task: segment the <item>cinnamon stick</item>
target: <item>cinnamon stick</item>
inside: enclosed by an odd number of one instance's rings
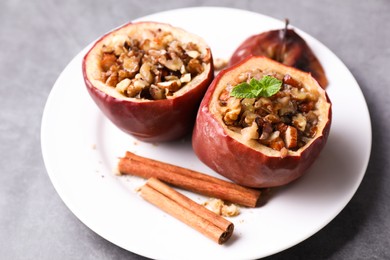
[[[167,213],[183,222],[218,243],[218,244],[222,244],[228,240],[233,233],[234,228],[234,224],[197,203],[155,178],[150,178],[141,189],[141,196],[146,200],[158,207]]]
[[[149,178],[154,177],[178,187],[201,194],[211,197],[213,197],[248,207],[255,207],[260,197],[261,193],[259,190],[251,189],[226,181],[198,172],[188,169],[170,164],[147,158],[136,155],[127,151],[125,156],[119,160],[118,167],[119,171],[123,174],[127,174],[134,175],[148,179]]]

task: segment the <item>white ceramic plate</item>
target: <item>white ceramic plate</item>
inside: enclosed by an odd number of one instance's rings
[[[145,181],[136,177],[118,177],[113,174],[117,161],[128,150],[142,155],[218,176],[197,159],[192,150],[189,139],[167,144],[150,144],[139,142],[119,130],[106,119],[89,96],[84,85],[81,70],[81,61],[89,46],[73,59],[58,78],[50,94],[43,114],[41,138],[44,161],[53,185],[69,209],[86,225],[102,237],[121,247],[146,257],[164,259],[239,259],[258,258],[274,254],[297,244],[317,232],[332,220],[350,200],[360,184],[366,170],[371,150],[371,125],[366,103],[358,84],[343,63],[327,48],[309,35],[296,29],[308,43],[323,64],[329,80],[328,93],[333,103],[333,122],[328,142],[320,156],[306,176],[277,192],[265,206],[253,209],[242,209],[242,214],[230,220],[235,223],[235,234],[226,245],[218,245],[207,238],[146,202],[135,191]],[[175,10],[155,14],[138,19],[166,22],[182,27],[203,37],[211,46],[214,56],[227,59],[241,42],[248,36],[264,31],[283,27],[283,22],[255,13],[235,9],[202,7]],[[185,193],[196,201],[203,202],[208,198],[190,193]]]

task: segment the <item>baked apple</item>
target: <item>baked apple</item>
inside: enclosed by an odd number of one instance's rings
[[[211,50],[202,38],[179,28],[167,24],[152,22],[140,22],[127,24],[105,35],[97,41],[84,57],[82,67],[84,79],[88,92],[101,110],[117,127],[143,141],[152,142],[168,141],[180,138],[192,130],[199,104],[213,78],[213,64]]]
[[[256,35],[251,36],[244,41],[234,52],[229,62],[229,67],[251,55],[257,56],[261,55],[265,56],[289,66],[297,68],[306,72],[310,72],[314,78],[318,81],[320,85],[324,88],[328,85],[328,81],[326,77],[325,72],[321,64],[304,39],[299,36],[293,29],[288,29],[288,20],[286,20],[286,25],[284,29],[267,31]]]
[[[263,56],[253,56],[219,73],[210,86],[203,99],[198,112],[192,138],[193,149],[201,161],[218,173],[241,185],[252,187],[271,187],[284,185],[302,176],[315,160],[326,143],[331,125],[331,103],[326,93],[310,74],[282,64]]]

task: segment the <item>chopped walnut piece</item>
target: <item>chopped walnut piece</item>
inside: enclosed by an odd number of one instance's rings
[[[153,82],[153,79],[154,77],[151,71],[151,64],[149,63],[143,63],[141,67],[140,68],[140,74],[144,80],[148,82],[149,83]]]
[[[208,51],[206,53],[202,58],[202,62],[206,63],[210,63],[211,59],[211,53],[212,52]]]
[[[281,137],[277,137],[271,141],[269,145],[270,147],[271,148],[275,150],[280,151],[284,148],[285,148],[285,143],[282,139]]]
[[[225,105],[227,104],[226,102],[230,97],[230,90],[226,89],[224,89],[219,97],[220,103],[221,105]]]
[[[232,204],[228,205],[224,204],[221,211],[222,216],[227,217],[233,217],[239,215],[240,212],[239,208],[236,204]]]
[[[126,91],[126,95],[130,97],[134,97],[138,95],[142,91],[143,87],[143,84],[136,82],[138,81],[134,82],[132,81],[130,85],[129,86]]]
[[[138,57],[132,56],[130,57],[128,57],[124,58],[123,63],[123,68],[128,71],[131,72],[136,72],[138,71],[140,67],[139,65],[140,59]]]
[[[109,70],[112,65],[116,64],[116,56],[114,54],[110,53],[103,53],[102,59],[101,62],[101,66],[103,71],[105,72]]]
[[[300,83],[301,82],[299,82],[290,76],[291,75],[286,74],[283,79],[283,81],[284,83],[292,86],[298,88],[302,87]]]
[[[188,72],[190,72],[192,74],[199,74],[203,72],[203,67],[201,63],[198,59],[191,59],[188,64],[186,68]]]
[[[166,98],[165,93],[165,91],[161,88],[160,88],[157,86],[152,84],[150,88],[149,87],[149,92],[153,99],[155,100],[159,100],[164,99]]]
[[[182,60],[180,59],[176,56],[170,55],[173,56],[172,59],[167,59],[166,56],[161,56],[158,61],[159,61],[159,63],[163,65],[167,68],[172,71],[180,71],[181,68],[183,64]]]
[[[124,94],[131,83],[131,80],[127,78],[125,79],[124,79],[117,84],[115,88],[116,88],[117,91],[123,94]]]
[[[298,143],[298,132],[296,128],[292,126],[288,126],[286,130],[285,135],[284,141],[286,145],[286,148],[291,149],[296,147]]]
[[[191,51],[187,51],[186,53],[189,57],[194,58],[195,58],[199,57],[200,53],[199,52],[194,50],[189,50]]]
[[[241,107],[239,99],[231,98],[229,98],[227,102],[228,103],[227,108],[228,108],[223,118],[224,122],[228,125],[230,125],[234,123],[238,118],[239,115],[241,111]]]
[[[238,206],[235,204],[226,204],[225,202],[220,199],[219,199],[212,198],[207,201],[204,204],[205,207],[217,214],[226,217],[233,217],[239,215],[240,211],[239,206]]]
[[[244,117],[244,122],[242,123],[243,127],[252,125],[253,122],[255,122],[256,118],[260,117],[255,113],[251,111],[245,111],[242,116],[243,119]],[[244,114],[245,112],[245,116]]]
[[[182,83],[186,83],[191,81],[191,74],[189,73],[185,73],[187,74],[183,74],[180,79],[180,80]]]
[[[118,82],[118,74],[117,72],[113,72],[107,79],[105,83],[109,86],[113,86],[112,87],[116,86],[116,85]]]
[[[307,124],[306,118],[303,114],[299,113],[297,115],[292,118],[293,122],[293,125],[298,129],[301,131],[304,131],[306,127],[306,122]]]
[[[157,86],[161,88],[169,90],[169,92],[174,92],[181,88],[181,81],[178,79],[173,79],[173,80],[161,82],[157,83]]]

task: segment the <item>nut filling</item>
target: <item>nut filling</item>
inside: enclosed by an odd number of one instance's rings
[[[281,152],[282,157],[287,156],[288,150],[296,151],[307,144],[316,134],[319,112],[316,107],[317,102],[319,98],[318,95],[310,92],[299,82],[287,74],[283,75],[276,73],[257,69],[239,74],[235,81],[228,84],[219,97],[219,107],[223,121],[230,130],[241,134],[244,140],[256,140],[261,144],[273,149]],[[282,81],[281,90],[271,97],[249,98],[237,98],[229,95],[233,87],[243,82],[248,82],[253,78],[260,80],[265,75],[270,75]]]
[[[102,71],[100,80],[107,85],[115,88],[118,92],[127,97],[139,98],[153,100],[165,99],[183,87],[195,77],[203,72],[206,64],[210,63],[211,57],[210,53],[203,54],[198,45],[192,42],[183,43],[176,39],[172,33],[159,29],[148,31],[148,37],[141,39],[132,38],[128,37],[115,43],[115,41],[110,45],[102,45],[100,65]]]

